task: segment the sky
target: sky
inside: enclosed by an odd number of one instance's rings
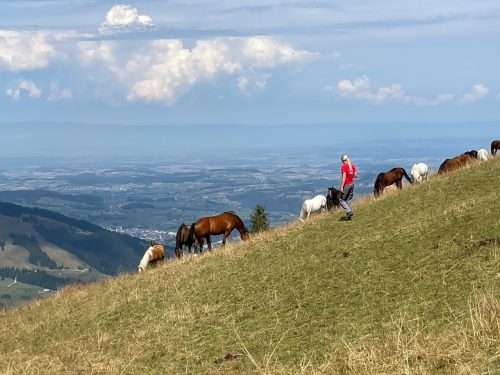
[[[496,0],[310,0],[161,0],[112,2],[105,0],[1,0],[0,5],[0,123],[37,122],[147,125],[220,124],[270,125],[281,124],[328,124],[358,122],[433,123],[500,122],[500,2]]]

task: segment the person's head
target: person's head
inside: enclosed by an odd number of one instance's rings
[[[349,160],[349,159],[348,155],[344,154],[341,156],[341,161],[344,162],[348,162]]]

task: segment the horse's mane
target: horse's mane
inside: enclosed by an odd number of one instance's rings
[[[404,168],[401,168],[402,171],[404,176],[410,184],[414,184],[413,183],[411,179]]]
[[[238,221],[242,228],[242,231],[247,232],[249,232],[242,220],[237,214],[232,211],[227,211],[224,213],[229,213],[233,214]]]

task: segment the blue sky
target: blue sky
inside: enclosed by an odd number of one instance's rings
[[[0,4],[0,122],[66,122],[132,124],[295,124],[358,122],[437,122],[500,121],[500,2],[496,0],[380,0],[328,1],[274,0],[185,0],[112,2],[108,1],[60,0],[43,1],[3,0]]]

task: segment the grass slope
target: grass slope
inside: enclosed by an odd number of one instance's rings
[[[68,287],[55,297],[42,300],[0,314],[0,369],[7,374],[181,374],[239,373],[308,374],[497,374],[500,370],[499,244],[480,240],[500,237],[500,213],[499,194],[500,158],[442,176],[433,176],[429,182],[379,199],[366,198],[356,203],[354,222],[339,221],[340,213],[317,217],[304,224],[295,223],[254,237],[247,243],[230,245],[209,255],[168,262],[164,266],[142,274],[122,275],[93,285]]]

